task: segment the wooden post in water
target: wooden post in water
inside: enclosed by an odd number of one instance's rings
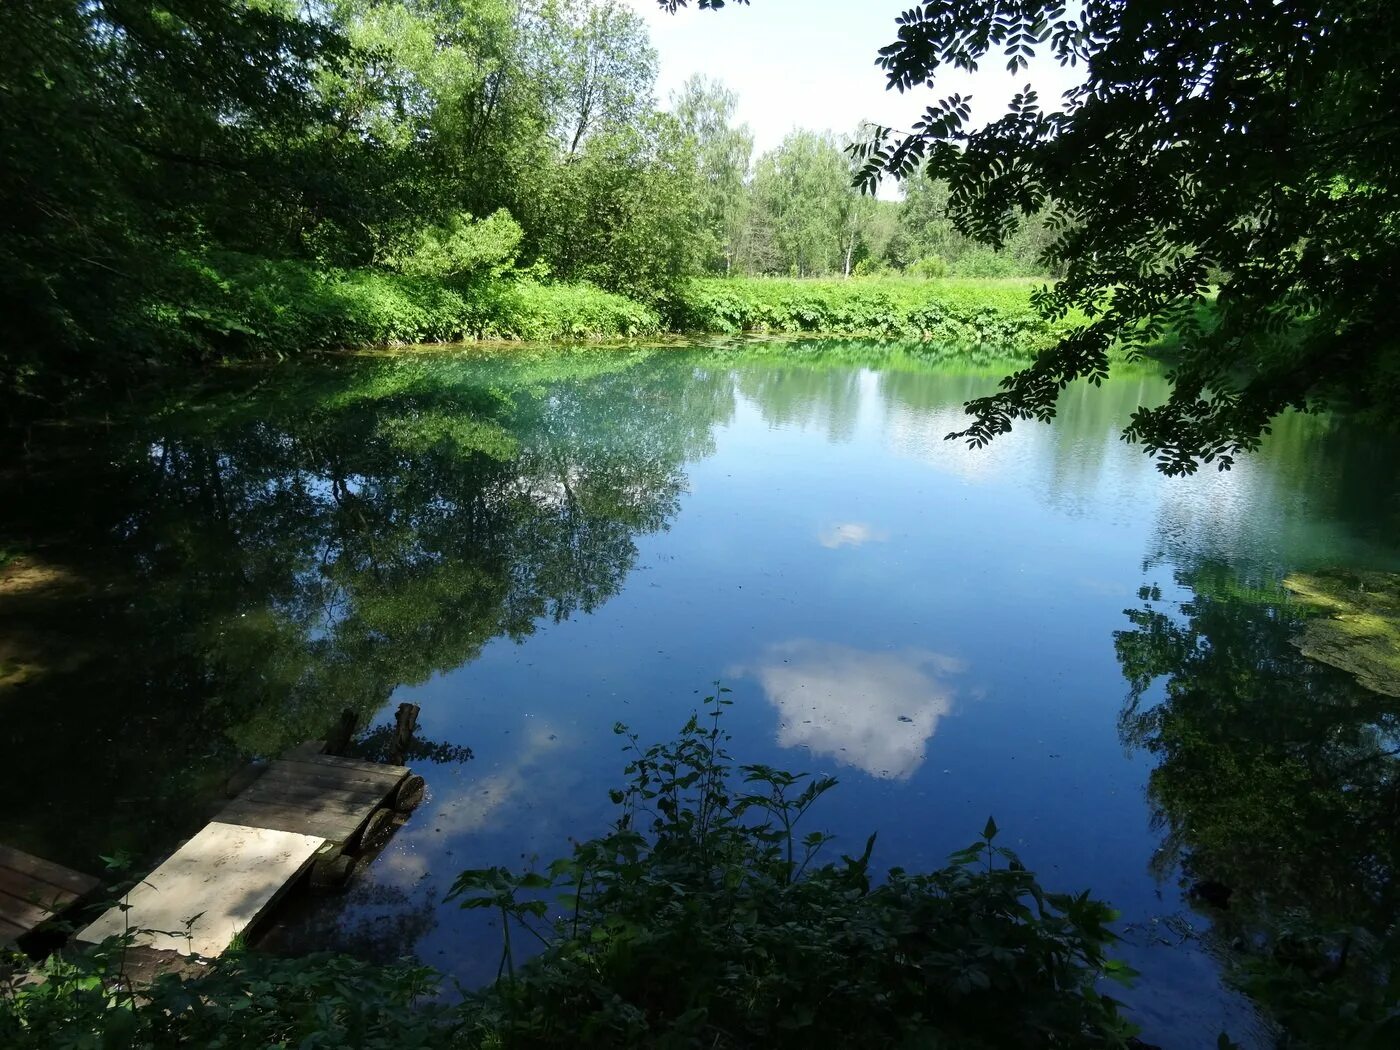
[[[390,762],[395,765],[403,765],[418,726],[419,705],[405,702],[399,705],[396,714],[396,725],[394,741],[390,756]]]

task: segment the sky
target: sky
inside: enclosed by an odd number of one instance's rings
[[[1075,83],[1075,70],[1063,70],[1052,61],[1038,61],[1013,77],[995,57],[975,74],[941,73],[936,91],[920,89],[905,95],[886,90],[885,73],[874,65],[879,48],[896,39],[896,17],[911,6],[910,0],[753,0],[750,7],[731,5],[718,12],[688,9],[672,15],[661,12],[655,0],[622,0],[645,17],[660,58],[658,97],[662,105],[695,72],[719,80],[739,95],[738,121],[751,125],[757,153],[776,147],[790,130],[800,127],[849,134],[865,120],[905,129],[932,103],[954,92],[973,95],[973,120],[984,121],[1000,115],[1012,95],[1029,82],[1040,92],[1043,107],[1052,108],[1060,95]]]

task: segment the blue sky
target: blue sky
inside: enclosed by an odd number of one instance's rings
[[[996,59],[973,75],[947,73],[935,92],[924,89],[904,95],[886,90],[884,75],[874,64],[879,48],[896,39],[895,17],[911,6],[909,0],[754,0],[749,7],[729,6],[720,12],[685,10],[673,16],[661,12],[654,0],[623,0],[646,18],[660,56],[659,98],[662,102],[694,72],[719,79],[740,95],[739,118],[753,128],[758,152],[775,147],[794,126],[849,133],[864,119],[907,128],[930,103],[955,91],[973,95],[974,120],[998,116],[1013,93],[1028,82],[1036,87],[1048,109],[1074,81],[1075,70],[1062,70],[1052,62],[1039,62],[1012,77]]]

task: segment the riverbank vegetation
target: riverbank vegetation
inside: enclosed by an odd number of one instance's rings
[[[751,332],[792,332],[920,338],[961,346],[991,346],[1012,354],[1051,346],[1065,324],[1046,321],[1030,305],[1037,281],[922,280],[907,279],[809,280],[777,279],[710,279],[693,281],[682,290],[670,315],[672,325],[680,331],[728,333]]]
[[[649,335],[673,325],[708,324],[713,313],[688,299],[690,281],[707,274],[809,277],[888,274],[1000,276],[1038,272],[1045,231],[1034,220],[1004,252],[981,247],[952,226],[944,184],[914,179],[903,201],[877,201],[856,191],[845,138],[801,130],[757,157],[750,132],[733,120],[737,99],[720,84],[694,78],[669,101],[656,98],[657,61],[640,15],[617,0],[339,0],[323,5],[172,0],[155,13],[144,4],[41,0],[0,10],[0,211],[0,389],[7,412],[28,397],[32,411],[78,387],[152,365],[465,338],[538,340]],[[837,331],[865,330],[865,319],[831,316]]]
[[[439,982],[426,967],[376,967],[331,955],[285,960],[236,955],[196,981],[168,975],[138,997],[121,979],[125,945],[116,937],[91,957],[49,963],[40,983],[11,985],[0,998],[0,1036],[9,1047],[111,1046],[612,1047],[622,1046],[809,1047],[815,1039],[835,1045],[946,1045],[968,1048],[1126,1047],[1133,1030],[1098,983],[1105,977],[1130,980],[1130,971],[1110,958],[1112,909],[1084,894],[1048,893],[1010,851],[998,845],[994,820],[944,868],[922,875],[896,869],[878,880],[871,865],[877,837],[833,862],[831,836],[807,828],[804,817],[837,782],[762,766],[733,766],[721,718],[728,699],[720,689],[670,744],[645,747],[620,724],[630,782],[610,795],[620,811],[612,829],[545,868],[516,872],[501,868],[463,872],[450,893],[465,906],[498,914],[502,939],[498,981],[454,1006],[433,1001]]]

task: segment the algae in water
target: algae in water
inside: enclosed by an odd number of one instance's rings
[[[1311,618],[1293,641],[1305,656],[1335,666],[1355,676],[1362,686],[1386,695],[1400,697],[1400,574],[1357,571],[1328,571],[1316,573],[1298,573],[1288,576],[1283,583],[1301,601],[1322,611],[1322,615]]]

